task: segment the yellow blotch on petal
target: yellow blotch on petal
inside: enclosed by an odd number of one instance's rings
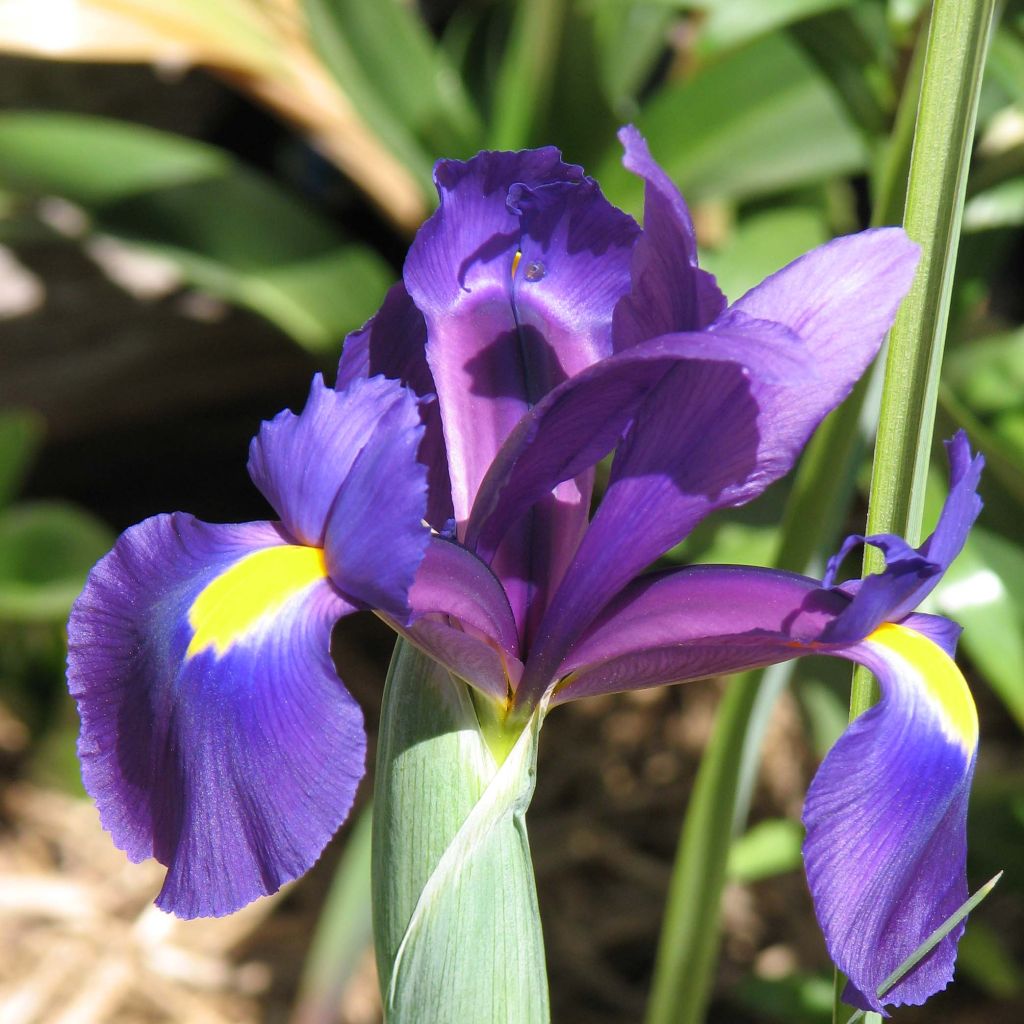
[[[186,658],[190,658],[211,647],[220,658],[261,620],[275,615],[288,600],[328,574],[322,549],[295,545],[281,545],[261,549],[244,557],[213,580],[199,593],[189,610],[188,620],[194,634],[186,652]]]
[[[514,281],[522,256],[522,251],[517,250],[514,255],[511,270],[511,277]]]
[[[907,663],[917,676],[926,695],[935,706],[951,732],[969,752],[973,752],[977,744],[979,730],[976,706],[966,681],[954,661],[936,643],[909,627],[888,623],[882,625],[865,639],[884,648]]]

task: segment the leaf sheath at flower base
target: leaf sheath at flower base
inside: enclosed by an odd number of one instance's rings
[[[378,753],[373,835],[373,898],[377,963],[387,1022],[399,1024],[544,1024],[549,1018],[543,940],[524,816],[533,794],[540,716],[532,719],[500,765],[494,762],[467,686],[404,641],[399,641],[385,688]]]

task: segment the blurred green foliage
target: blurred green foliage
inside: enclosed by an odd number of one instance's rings
[[[704,259],[731,299],[800,253],[833,235],[861,228],[906,165],[893,139],[902,96],[914,87],[914,52],[929,6],[921,0],[458,0],[429,4],[430,19],[404,0],[294,0],[295,15],[306,28],[300,57],[332,81],[360,124],[409,178],[409,206],[427,212],[434,200],[429,168],[441,156],[465,157],[480,148],[556,144],[598,178],[610,199],[639,216],[642,186],[622,169],[615,128],[634,120],[692,205]],[[397,270],[390,262],[412,227],[396,214],[376,238],[355,237],[314,194],[300,195],[280,160],[259,172],[224,150],[133,124],[26,110],[0,114],[0,239],[16,251],[42,229],[37,200],[54,194],[77,205],[88,217],[87,233],[113,235],[174,261],[189,284],[259,313],[293,341],[323,356],[336,355],[346,333],[372,313]],[[994,728],[1004,748],[1020,744],[1024,721],[1024,334],[1024,1],[1008,0],[992,43],[974,151],[940,400],[940,435],[963,426],[989,459],[983,489],[987,507],[963,554],[932,598],[932,606],[966,625],[961,652],[981,703],[983,748],[971,821],[971,881],[1008,867],[1006,881],[989,902],[995,922],[1018,920],[1024,903],[1020,850],[1024,844],[1024,776],[987,761],[985,735]],[[68,758],[67,724],[53,708],[61,664],[60,625],[88,567],[111,543],[111,533],[86,512],[63,504],[15,501],[44,432],[33,415],[7,412],[0,419],[0,660],[5,701],[41,735],[57,723],[44,749],[55,765]],[[778,549],[778,521],[793,484],[783,482],[755,507],[704,524],[672,557],[687,560],[768,563]],[[830,1019],[830,981],[796,968],[773,977],[753,976],[720,998],[757,1019],[815,1022]],[[1005,928],[971,922],[960,968],[991,1005],[1020,996],[1022,971],[1020,939]],[[798,827],[792,822],[760,822],[734,843],[729,876],[749,882],[797,868]],[[799,667],[795,688],[813,747],[820,755],[843,721],[845,675],[812,663]],[[870,388],[855,431],[868,452],[878,410]],[[337,154],[311,107],[295,126]],[[845,513],[849,530],[863,528],[862,494]],[[941,471],[930,488],[926,527],[942,499]],[[270,95],[252,71],[243,86],[259,98]],[[373,196],[366,179],[353,172],[354,184]],[[300,105],[267,101],[278,113]]]

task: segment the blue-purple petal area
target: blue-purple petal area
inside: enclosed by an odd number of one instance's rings
[[[712,276],[698,267],[696,238],[687,205],[672,181],[651,155],[645,140],[632,125],[619,130],[619,138],[624,148],[624,167],[645,180],[643,233],[633,249],[631,268],[631,290],[615,308],[613,339],[617,351],[661,334],[700,330],[714,321],[725,308],[726,301]]]
[[[381,378],[371,378],[367,386],[381,381],[389,386],[370,433],[348,468],[329,509],[324,539],[325,558],[332,580],[350,600],[404,621],[409,616],[408,595],[430,540],[430,531],[424,521],[427,499],[427,468],[416,459],[424,431],[416,402],[405,388]]]
[[[457,522],[464,524],[479,485],[495,453],[525,410],[560,382],[611,350],[611,315],[615,304],[629,286],[629,249],[638,231],[634,223],[606,202],[596,185],[576,166],[564,164],[554,148],[513,153],[482,153],[468,162],[442,161],[434,172],[442,205],[417,234],[403,271],[409,295],[425,317],[428,333],[427,358],[440,400]]]
[[[520,699],[536,700],[570,643],[618,591],[688,533],[703,518],[717,508],[740,505],[754,497],[788,468],[812,428],[799,411],[777,409],[772,399],[781,386],[772,382],[788,370],[790,380],[803,378],[805,392],[813,392],[816,377],[798,340],[784,327],[739,317],[729,323],[729,332],[702,332],[709,343],[723,345],[722,361],[684,360],[669,369],[647,394],[613,460],[608,488],[540,629],[542,639],[532,652]],[[730,362],[723,339],[728,338],[744,350],[743,363]],[[802,396],[800,403],[814,404]]]
[[[846,539],[838,552],[829,561],[824,581],[825,586],[833,585],[839,567],[849,552],[864,543],[880,548],[885,558],[885,569],[847,587],[853,598],[851,605],[827,630],[823,639],[831,643],[850,644],[866,636],[883,622],[900,620],[918,606],[934,588],[963,547],[970,529],[980,512],[982,503],[977,491],[984,462],[982,455],[972,456],[966,435],[961,430],[947,445],[950,468],[950,489],[934,531],[916,550],[896,535],[851,536]]]
[[[427,359],[441,404],[456,520],[463,522],[491,458],[534,394],[541,394],[563,378],[550,348],[535,333],[520,340],[512,304],[513,265],[521,234],[519,216],[507,206],[508,190],[515,183],[533,186],[559,181],[583,181],[582,169],[563,163],[557,150],[551,147],[518,153],[482,153],[467,162],[439,161],[434,172],[441,206],[418,231],[405,262],[404,279],[409,296],[424,316],[428,331]]]
[[[838,405],[875,356],[901,302],[910,287],[919,258],[919,247],[909,240],[901,228],[879,228],[836,239],[805,254],[759,284],[729,308],[756,318],[784,324],[800,336],[812,352],[819,378],[812,395],[804,392],[801,398],[813,409]],[[785,400],[792,400],[801,390],[796,381]]]
[[[977,715],[968,687],[952,659],[926,637],[903,625],[886,624],[843,654],[870,667],[880,680],[883,700],[855,720],[827,755],[810,788],[803,813],[807,834],[803,852],[809,884],[830,955],[850,981],[844,998],[854,1006],[883,1013],[885,1005],[920,1004],[951,981],[962,923],[880,999],[876,992],[887,977],[967,898],[965,832],[967,805],[977,746]]]
[[[562,681],[554,694],[553,704],[588,696],[687,681],[783,661],[808,652],[827,624],[847,606],[849,599],[840,593],[825,590],[813,579],[784,571],[737,566],[694,566],[644,576],[630,584],[606,607],[573,646],[554,675]]]
[[[656,399],[663,381],[672,373],[719,373],[731,391],[746,389],[749,377],[773,380],[799,375],[813,376],[800,345],[786,329],[749,322],[735,332],[675,334],[653,339],[600,361],[555,389],[523,417],[495,459],[481,487],[466,532],[466,543],[488,559],[507,530],[530,507],[562,481],[576,477],[607,454],[618,442],[649,400]],[[747,404],[748,420],[755,413]]]
[[[299,415],[287,410],[262,425],[250,446],[248,467],[251,478],[279,515],[286,529],[302,544],[323,548],[330,515],[363,449],[379,447],[378,424],[394,416],[419,423],[416,400],[406,388],[382,377],[354,380],[343,393],[326,387],[320,374],[315,375],[305,407]],[[397,491],[404,482],[401,473],[412,468],[408,458],[396,458],[394,484]],[[360,521],[352,524],[354,529],[366,525]]]
[[[451,488],[448,473],[446,452],[438,402],[434,399],[435,387],[426,359],[426,324],[422,314],[413,303],[402,282],[397,282],[389,291],[378,313],[359,330],[350,334],[346,340],[339,366],[336,390],[343,391],[356,379],[380,375],[402,383],[421,399],[420,414],[425,429],[418,456],[428,470],[428,496],[427,521],[438,530],[452,517]]]
[[[320,551],[288,543],[282,530],[268,523],[216,527],[180,513],[152,518],[127,531],[91,573],[69,621],[68,679],[82,720],[79,748],[84,782],[116,844],[135,861],[154,856],[169,869],[157,905],[184,918],[227,914],[306,872],[347,815],[364,768],[365,741],[361,712],[335,673],[329,649],[332,624],[353,609],[330,583]]]
[[[520,333],[528,340],[533,332],[551,349],[566,378],[612,353],[612,316],[618,302],[630,291],[632,250],[641,231],[633,219],[608,203],[592,178],[578,182],[556,182],[535,186],[516,184],[509,190],[508,205],[520,218],[519,254],[512,283],[513,304]]]

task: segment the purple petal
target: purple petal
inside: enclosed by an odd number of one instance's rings
[[[423,519],[426,503],[426,468],[416,459],[423,433],[417,404],[406,390],[389,381],[383,381],[388,387],[375,424],[341,482],[329,512],[324,542],[326,560],[332,579],[348,598],[403,620],[408,614],[408,594],[431,537]],[[373,377],[355,397],[361,398],[365,388],[383,380]],[[347,404],[354,415],[360,404],[353,400]]]
[[[226,914],[307,871],[348,813],[364,766],[365,741],[360,710],[336,677],[329,650],[332,623],[353,609],[328,581],[321,552],[289,543],[275,525],[212,526],[180,513],[152,518],[127,531],[91,573],[69,621],[68,681],[83,720],[79,748],[85,786],[97,802],[104,826],[134,862],[153,855],[169,869],[157,905],[182,917]]]
[[[722,362],[688,360],[677,363],[648,391],[616,453],[608,488],[541,627],[542,641],[532,652],[519,699],[537,700],[568,645],[617,591],[687,534],[697,522],[715,508],[741,503],[770,483],[770,461],[764,458],[764,436],[771,438],[772,423],[761,410],[756,395],[770,385],[763,380],[788,372],[813,383],[813,371],[798,362],[803,350],[786,328],[738,319],[731,325],[732,333],[706,332],[700,335],[710,347],[720,347]],[[645,345],[617,354],[617,360]],[[741,357],[743,364],[724,360]]]
[[[696,240],[688,208],[682,196],[662,168],[654,161],[644,139],[633,126],[620,129],[619,138],[625,150],[624,163],[627,169],[645,179],[644,230],[633,251],[631,270],[632,289],[619,303],[614,312],[614,345],[618,351],[662,334],[700,330],[710,324],[725,308],[726,302],[712,275],[698,268]]]
[[[419,231],[406,261],[405,280],[412,299],[425,316],[429,338],[427,356],[440,399],[446,437],[456,520],[464,523],[478,487],[495,452],[528,406],[565,378],[610,350],[610,326],[613,303],[628,286],[628,249],[636,226],[608,204],[579,168],[562,163],[557,150],[548,148],[520,153],[484,153],[467,162],[442,161],[434,171],[442,206]],[[513,297],[513,276],[519,281]],[[511,204],[509,192],[517,185]]]
[[[718,368],[741,388],[750,374],[769,379],[811,372],[789,332],[770,325],[749,324],[750,329],[767,328],[757,334],[700,333],[665,336],[641,344],[599,362],[558,387],[524,417],[496,457],[482,485],[466,533],[466,542],[488,559],[507,529],[535,502],[563,481],[577,476],[611,450],[671,370]]]
[[[952,660],[928,639],[905,626],[886,625],[843,654],[865,664],[879,677],[884,698],[850,726],[826,757],[809,790],[803,815],[808,834],[803,848],[807,877],[831,957],[850,980],[843,998],[862,1009],[884,1013],[883,1005],[920,1004],[950,982],[963,922],[881,999],[875,993],[884,980],[967,898],[965,867],[967,802],[976,757],[977,719],[970,691]]]
[[[408,408],[417,417],[415,400],[397,383],[380,378],[355,380],[346,392],[339,392],[325,386],[321,374],[315,375],[305,407],[299,415],[287,410],[262,425],[250,446],[248,467],[251,478],[278,514],[287,530],[303,544],[322,548],[331,511],[355,461],[373,436],[379,421],[396,408]]]
[[[499,581],[485,564],[460,545],[433,536],[410,595],[410,604],[416,618],[433,613],[450,616],[488,640],[493,646],[515,658],[519,653],[519,642],[509,602]]]
[[[819,421],[818,407],[832,408],[843,399],[875,355],[913,278],[921,250],[899,228],[880,228],[838,238],[805,254],[752,289],[731,307],[753,317],[783,323],[801,337],[811,349],[820,380],[811,396],[796,381],[780,399],[782,403],[798,395],[816,411],[803,414]]]
[[[846,539],[837,554],[829,560],[824,586],[832,585],[840,565],[848,552],[864,543],[878,547],[885,555],[886,566],[883,572],[873,574],[847,588],[855,596],[849,608],[829,629],[823,639],[833,643],[850,644],[866,636],[884,621],[899,621],[921,603],[934,588],[964,545],[970,528],[980,512],[982,504],[977,492],[984,460],[980,455],[972,458],[966,435],[961,431],[946,445],[950,461],[950,490],[934,531],[917,550],[911,547],[896,535],[853,536]]]
[[[452,672],[492,698],[504,702],[523,671],[518,652],[519,641],[511,607],[502,585],[486,565],[458,544],[433,536],[409,596],[414,619],[408,626],[388,620],[402,635]]]
[[[390,289],[379,312],[362,328],[347,337],[339,366],[336,390],[343,391],[356,379],[379,375],[401,382],[421,399],[420,414],[425,430],[417,458],[428,467],[428,498],[427,521],[439,530],[452,518],[451,486],[448,476],[447,459],[438,403],[434,400],[435,388],[426,359],[426,326],[423,316],[411,301],[403,283],[399,282]]]
[[[555,672],[564,681],[555,692],[553,704],[586,696],[692,680],[778,662],[809,652],[805,649],[849,603],[843,594],[824,590],[813,579],[782,571],[738,566],[694,566],[646,576],[631,583],[605,608]]]

